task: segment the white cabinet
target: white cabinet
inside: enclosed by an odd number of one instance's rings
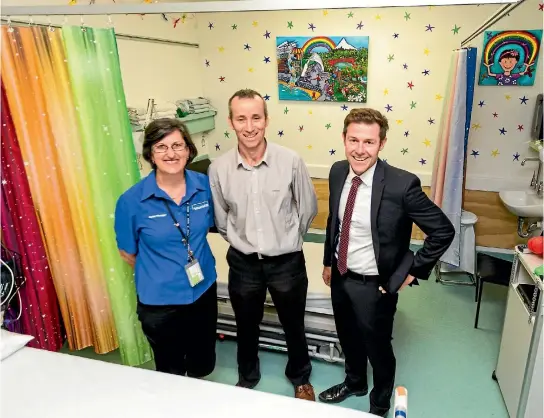
[[[534,392],[538,386],[542,387],[542,362],[538,363],[538,350],[541,343],[542,317],[542,281],[533,272],[535,267],[542,264],[542,259],[532,254],[521,254],[517,252],[514,260],[511,283],[509,287],[506,310],[498,360],[495,372],[495,376],[499,384],[510,418],[537,418],[532,414],[538,404],[542,405],[542,392],[538,394]]]

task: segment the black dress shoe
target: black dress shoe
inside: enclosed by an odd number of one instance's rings
[[[236,383],[236,385],[234,386],[241,387],[249,389],[252,389],[257,386],[258,382],[259,384],[260,379],[255,381],[249,381],[241,379]]]
[[[382,417],[386,417],[389,410],[389,408],[382,408],[374,406],[371,405],[369,413],[374,415]]]
[[[351,396],[364,396],[368,393],[368,389],[360,390],[362,389],[351,389],[344,383],[333,386],[319,394],[319,399],[321,402],[332,403],[336,403],[344,401],[347,398]]]

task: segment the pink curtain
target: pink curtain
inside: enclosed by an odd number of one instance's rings
[[[64,339],[60,318],[59,305],[52,279],[39,220],[31,195],[25,167],[11,115],[3,83],[1,87],[1,168],[2,172],[1,221],[3,257],[11,252],[18,253],[25,282],[20,290],[22,312],[20,318],[8,325],[10,329],[36,337],[28,346],[57,352],[62,346]]]

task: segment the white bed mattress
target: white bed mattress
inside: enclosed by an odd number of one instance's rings
[[[375,417],[369,413],[321,403],[304,401],[293,398],[240,388],[223,384],[177,376],[142,369],[25,347],[1,361],[1,399],[0,416],[12,418],[116,418],[120,417],[141,418],[203,417],[274,418],[283,416],[353,418]]]
[[[303,250],[306,261],[306,265],[309,282],[307,300],[307,308],[310,309],[314,308],[332,311],[330,296],[330,288],[323,283],[322,275],[323,244],[304,242]],[[228,297],[227,282],[228,284],[228,265],[226,259],[226,255],[229,245],[219,234],[208,234],[208,240],[216,261],[216,267],[218,275],[218,295],[224,297]],[[272,303],[269,294],[267,302]]]

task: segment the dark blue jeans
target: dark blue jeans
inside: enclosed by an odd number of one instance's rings
[[[267,288],[271,296],[285,335],[288,357],[285,373],[291,382],[296,386],[308,383],[312,368],[308,352],[304,321],[308,281],[303,251],[259,259],[256,254],[246,255],[230,247],[226,257],[229,267],[229,295],[236,319],[238,343],[237,355],[239,375],[240,380],[249,383],[257,383],[261,378],[258,355],[258,347],[260,330],[259,326],[263,318]]]

